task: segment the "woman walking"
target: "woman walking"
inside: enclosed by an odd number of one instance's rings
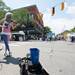
[[[4,55],[7,56],[11,56],[11,52],[9,46],[9,42],[11,34],[11,29],[14,25],[14,23],[12,19],[11,20],[12,15],[13,14],[9,12],[5,14],[5,18],[1,21],[2,29],[1,36],[2,34],[2,40],[4,41],[5,47],[5,51]],[[7,54],[7,52],[8,52],[8,53]]]

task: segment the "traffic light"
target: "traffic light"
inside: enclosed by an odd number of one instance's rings
[[[60,5],[60,8],[63,12],[64,8],[64,3],[63,1]]]
[[[52,7],[52,16],[56,15],[55,14],[55,7]]]

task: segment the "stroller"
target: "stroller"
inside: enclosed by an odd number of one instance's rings
[[[32,58],[30,54],[27,54],[27,56],[23,58],[20,59],[19,61],[20,61],[19,65],[20,69],[20,75],[49,75],[46,71],[42,66],[40,62],[36,63],[33,63]]]

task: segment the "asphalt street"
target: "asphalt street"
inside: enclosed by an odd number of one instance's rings
[[[75,43],[68,42],[64,41],[51,41],[53,42],[48,41],[50,42],[46,41],[41,42],[43,41],[27,41],[25,42],[10,42],[10,48],[12,53],[12,57],[8,58],[5,58],[4,55],[4,43],[3,45],[2,43],[3,47],[2,51],[0,51],[0,75],[20,75],[20,69],[18,65],[18,58],[21,58],[26,56],[26,54],[30,52],[30,50],[29,52],[30,48],[38,48],[40,51],[40,61],[42,65],[45,69],[50,75],[75,75]]]

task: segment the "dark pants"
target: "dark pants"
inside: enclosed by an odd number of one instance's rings
[[[6,50],[10,51],[8,41],[8,35],[2,34],[2,41],[4,41]]]

